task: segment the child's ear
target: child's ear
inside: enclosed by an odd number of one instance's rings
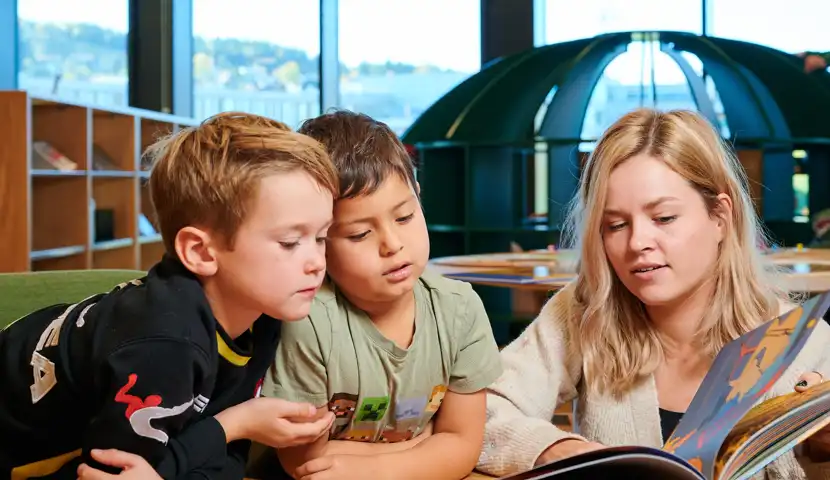
[[[186,268],[195,274],[201,276],[211,276],[216,274],[218,267],[216,256],[211,244],[211,236],[204,230],[191,226],[180,229],[174,240],[174,248],[179,259]]]

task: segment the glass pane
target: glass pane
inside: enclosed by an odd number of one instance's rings
[[[339,0],[340,107],[368,114],[386,123],[399,134],[403,133],[420,114],[439,98],[466,78],[480,69],[480,0],[387,0],[381,4],[375,0]]]
[[[194,61],[193,66],[194,98],[194,117],[201,119],[220,112],[234,110],[258,114],[279,120],[296,129],[303,120],[320,114],[319,71],[320,37],[320,0],[244,0],[236,4],[223,0],[193,0]]]
[[[710,21],[711,35],[721,37],[746,41],[768,46],[792,53],[807,51],[830,51],[830,36],[827,32],[827,19],[830,14],[830,3],[825,0],[799,0],[785,4],[778,0],[713,0]]]
[[[572,0],[544,0],[544,27],[546,44],[555,43],[596,36],[600,34],[625,31],[682,31],[702,34],[702,0],[674,0],[670,2],[663,0],[582,0],[576,9]]]
[[[19,61],[18,86],[34,95],[57,97],[63,100],[94,104],[104,107],[128,105],[128,63],[127,54],[128,0],[78,0],[70,2],[63,0],[17,0],[19,30]]]
[[[806,223],[810,221],[809,200],[809,173],[800,173],[800,169],[797,169],[797,173],[794,174],[792,179],[795,199],[795,209],[793,219],[794,222],[801,223]]]

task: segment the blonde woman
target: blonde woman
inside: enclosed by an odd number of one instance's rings
[[[582,256],[578,278],[551,298],[532,325],[502,353],[504,373],[488,392],[488,420],[478,469],[491,474],[504,475],[608,445],[661,446],[690,404],[715,355],[724,344],[792,307],[786,295],[777,289],[755,243],[760,231],[741,167],[706,120],[692,112],[676,111],[665,113],[643,109],[627,114],[607,130],[585,167],[570,220],[571,233]],[[753,478],[761,479],[830,479],[830,443],[825,430],[808,439],[803,454],[785,453]],[[799,382],[817,383],[830,376],[830,327],[822,321],[800,354],[767,396],[791,393]],[[557,429],[550,421],[557,405],[577,400],[576,434]]]

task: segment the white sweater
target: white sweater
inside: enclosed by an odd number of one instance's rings
[[[623,445],[662,446],[658,399],[654,379],[648,378],[621,400],[585,391],[580,383],[582,358],[571,358],[566,354],[567,332],[551,315],[549,301],[536,320],[515,340],[502,351],[503,374],[487,391],[487,420],[483,448],[476,469],[489,474],[501,476],[532,468],[539,455],[555,442],[568,437],[588,439],[609,446]],[[760,401],[792,391],[802,373],[817,371],[830,380],[830,325],[821,321],[801,352],[775,385]],[[813,463],[789,450],[754,476],[752,480],[830,480],[830,463]],[[574,420],[576,433],[564,432],[551,423],[556,406],[575,400],[578,405]]]

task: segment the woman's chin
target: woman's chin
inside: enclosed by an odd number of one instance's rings
[[[673,303],[677,296],[675,291],[663,285],[651,285],[639,289],[635,292],[631,292],[647,307],[655,307],[662,306]]]

